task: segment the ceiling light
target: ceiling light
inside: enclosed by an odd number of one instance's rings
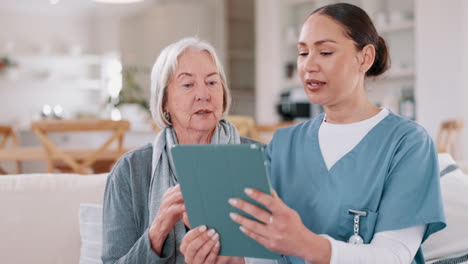
[[[145,1],[143,0],[94,0],[95,2],[104,3],[116,4],[120,4],[135,3]]]

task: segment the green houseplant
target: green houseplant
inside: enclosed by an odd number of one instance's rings
[[[149,112],[149,103],[145,96],[144,91],[135,79],[135,75],[139,73],[144,73],[148,71],[142,70],[135,66],[124,66],[122,70],[122,88],[118,95],[117,102],[114,106],[118,107],[125,104],[136,104],[148,112]]]
[[[2,72],[9,68],[9,67],[13,67],[17,66],[17,64],[7,57],[0,57],[0,72]]]

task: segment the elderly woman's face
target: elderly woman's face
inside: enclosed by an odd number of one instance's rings
[[[169,82],[167,89],[167,99],[165,107],[165,111],[170,113],[171,119],[171,123],[175,129],[194,130],[199,132],[204,131],[208,133],[212,131],[221,118],[223,111],[223,89],[221,81],[216,65],[208,52],[199,50],[194,48],[189,48],[182,53],[178,59],[178,64],[174,74]]]

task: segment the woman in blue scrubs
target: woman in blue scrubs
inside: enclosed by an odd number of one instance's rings
[[[237,198],[229,199],[232,205],[259,219],[261,223],[232,213],[231,218],[238,223],[244,233],[269,249],[284,254],[283,261],[295,263],[399,263],[425,263],[420,246],[430,235],[444,228],[445,222],[440,191],[437,156],[432,139],[423,128],[414,122],[401,117],[384,108],[379,108],[372,104],[366,95],[365,84],[367,79],[383,74],[389,68],[389,56],[385,42],[378,34],[368,15],[361,8],[348,4],[333,4],[318,9],[309,16],[302,27],[298,43],[298,71],[309,100],[324,107],[325,113],[309,121],[277,131],[267,149],[267,158],[274,195],[268,195],[252,189],[245,189],[248,195],[267,207],[269,212]],[[186,239],[198,236],[194,230]]]

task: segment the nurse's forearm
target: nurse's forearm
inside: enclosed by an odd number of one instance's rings
[[[375,234],[373,239],[370,244],[355,245],[335,240],[331,237],[327,237],[331,243],[332,253],[330,263],[333,264],[346,263],[355,264],[371,264],[375,263],[384,264],[406,264],[412,261],[419,247],[427,225],[416,226],[398,230],[379,232]]]
[[[304,237],[304,241],[303,245],[300,249],[298,257],[303,258],[306,262],[315,264],[330,263],[331,253],[331,245],[328,239],[325,238],[312,232],[308,231],[308,232]]]

